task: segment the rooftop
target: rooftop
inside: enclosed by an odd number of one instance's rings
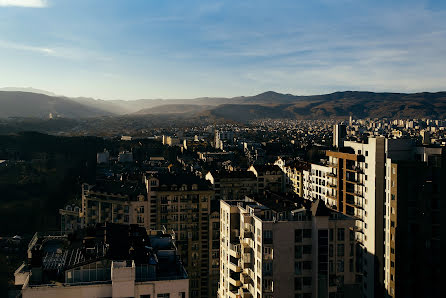
[[[256,179],[256,177],[253,172],[249,171],[225,171],[221,170],[223,171],[211,171],[212,176],[217,179],[225,179],[225,178],[229,179],[233,179],[238,178],[236,179],[242,178],[246,179],[246,178]]]
[[[159,181],[160,190],[168,190],[173,188],[171,187],[175,187],[179,188],[186,184],[188,190],[194,190],[191,185],[196,185],[198,190],[212,190],[211,185],[208,181],[201,178],[197,176],[190,174],[173,174],[162,173],[158,174],[153,174],[149,176],[156,177]]]
[[[88,282],[104,281],[111,280],[110,272],[112,265],[116,268],[124,261],[136,268],[136,280],[141,281],[176,279],[188,278],[180,259],[172,236],[162,231],[151,231],[148,235],[145,228],[134,225],[107,224],[84,229],[68,235],[54,234],[40,234],[36,233],[29,245],[28,253],[31,257],[20,272],[32,271],[39,267],[42,273],[30,279],[30,285],[45,285],[57,283],[69,284],[87,281],[82,277],[65,273],[71,270],[87,270],[91,265],[98,270],[99,263],[103,271],[99,280],[89,278]]]
[[[148,193],[142,183],[128,181],[124,182],[120,181],[97,181],[97,184],[93,185],[90,191],[95,192],[111,194],[122,195],[127,196],[131,199],[136,199],[140,195],[145,195]]]

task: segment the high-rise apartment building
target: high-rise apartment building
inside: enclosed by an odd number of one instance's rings
[[[440,230],[442,218],[440,211],[440,203],[446,191],[445,151],[440,147],[414,147],[407,143],[397,154],[388,154],[386,165],[386,192],[384,214],[384,283],[386,294],[390,297],[442,297],[443,293],[440,280],[443,255],[440,248]]]
[[[212,237],[211,230],[218,229],[215,225],[217,219],[212,217],[214,204],[214,191],[209,182],[192,175],[157,174],[144,176],[147,190],[147,217],[149,229],[159,229],[164,227],[168,230],[174,230],[177,238],[176,242],[190,279],[190,297],[212,297],[216,293],[218,277],[211,273],[217,273],[215,269],[210,272],[209,267],[218,264],[219,259]]]
[[[369,138],[367,143],[360,143],[349,141],[344,142],[344,147],[337,151],[326,151],[332,171],[329,175],[330,179],[329,183],[332,187],[329,191],[329,195],[335,203],[335,207],[338,211],[356,218],[356,236],[361,247],[358,261],[361,265],[362,271],[362,289],[364,297],[382,297],[383,277],[383,220],[384,198],[385,150],[385,138]]]
[[[218,207],[214,201],[214,191],[210,183],[193,175],[155,174],[151,175],[147,174],[144,178],[145,189],[138,183],[131,183],[111,182],[94,185],[83,184],[81,221],[85,227],[106,222],[126,224],[136,224],[149,230],[165,229],[175,232],[176,242],[180,254],[190,278],[190,297],[211,297],[216,295],[218,279],[218,264],[219,260],[218,247],[215,243],[219,237],[212,232],[218,229]]]
[[[310,200],[322,200],[331,207],[332,203],[331,198],[328,191],[331,187],[329,183],[331,173],[331,169],[328,165],[322,164],[311,164],[308,170],[303,170],[303,198]]]
[[[335,124],[333,128],[333,146],[337,148],[342,147],[347,135],[347,132],[346,125],[342,124]]]
[[[361,143],[346,141],[340,151],[326,151],[331,169],[329,185],[333,186],[328,196],[335,198],[333,207],[338,211],[356,218],[356,236],[360,245],[358,264],[362,267],[362,289],[364,297],[381,297],[386,293],[393,297],[416,297],[416,293],[434,293],[435,285],[432,281],[436,270],[433,264],[439,245],[439,227],[438,204],[439,200],[441,184],[444,174],[441,148],[425,147],[416,147],[411,139],[387,139],[382,138],[369,138],[367,142]],[[413,287],[418,276],[420,281],[427,277],[426,284],[431,284],[428,291]],[[431,268],[425,272],[423,268]]]
[[[325,207],[324,201],[318,200],[312,202],[301,198],[293,194],[283,195],[267,192],[249,197],[242,201],[221,201],[220,206],[220,279],[218,293],[219,297],[338,297],[358,297],[359,289],[356,279],[356,256],[354,227],[355,219]]]

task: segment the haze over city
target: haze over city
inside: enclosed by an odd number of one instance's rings
[[[0,87],[33,87],[72,97],[81,96],[105,99],[182,98],[253,95],[269,90],[300,95],[320,94],[348,90],[406,92],[443,91],[446,81],[443,71],[446,67],[446,3],[440,0],[362,1],[341,0],[293,1],[111,1],[1,0],[0,5],[0,54],[2,58],[0,73]]]

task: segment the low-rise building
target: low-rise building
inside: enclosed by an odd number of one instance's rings
[[[189,283],[187,274],[181,262],[172,236],[161,231],[150,231],[148,235],[145,228],[134,225],[125,225],[107,224],[103,226],[81,230],[71,235],[40,234],[36,233],[29,245],[27,262],[23,263],[15,272],[15,284],[22,286],[21,297],[26,298],[38,298],[81,297],[85,298],[112,297],[188,297]]]

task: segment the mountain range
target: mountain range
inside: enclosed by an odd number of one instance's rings
[[[176,115],[180,117],[215,120],[244,121],[267,118],[310,119],[324,119],[333,118],[344,119],[352,115],[358,118],[419,118],[426,117],[440,119],[446,118],[446,92],[427,93],[380,93],[356,91],[337,92],[323,95],[299,96],[268,91],[254,96],[243,96],[230,98],[218,97],[209,97],[190,99],[143,99],[131,101],[119,100],[103,100],[83,97],[73,98],[56,95],[50,92],[29,88],[22,89],[4,88],[0,90],[0,118],[18,117],[35,118],[61,117],[75,119],[108,116],[121,116],[130,117],[139,116]]]

